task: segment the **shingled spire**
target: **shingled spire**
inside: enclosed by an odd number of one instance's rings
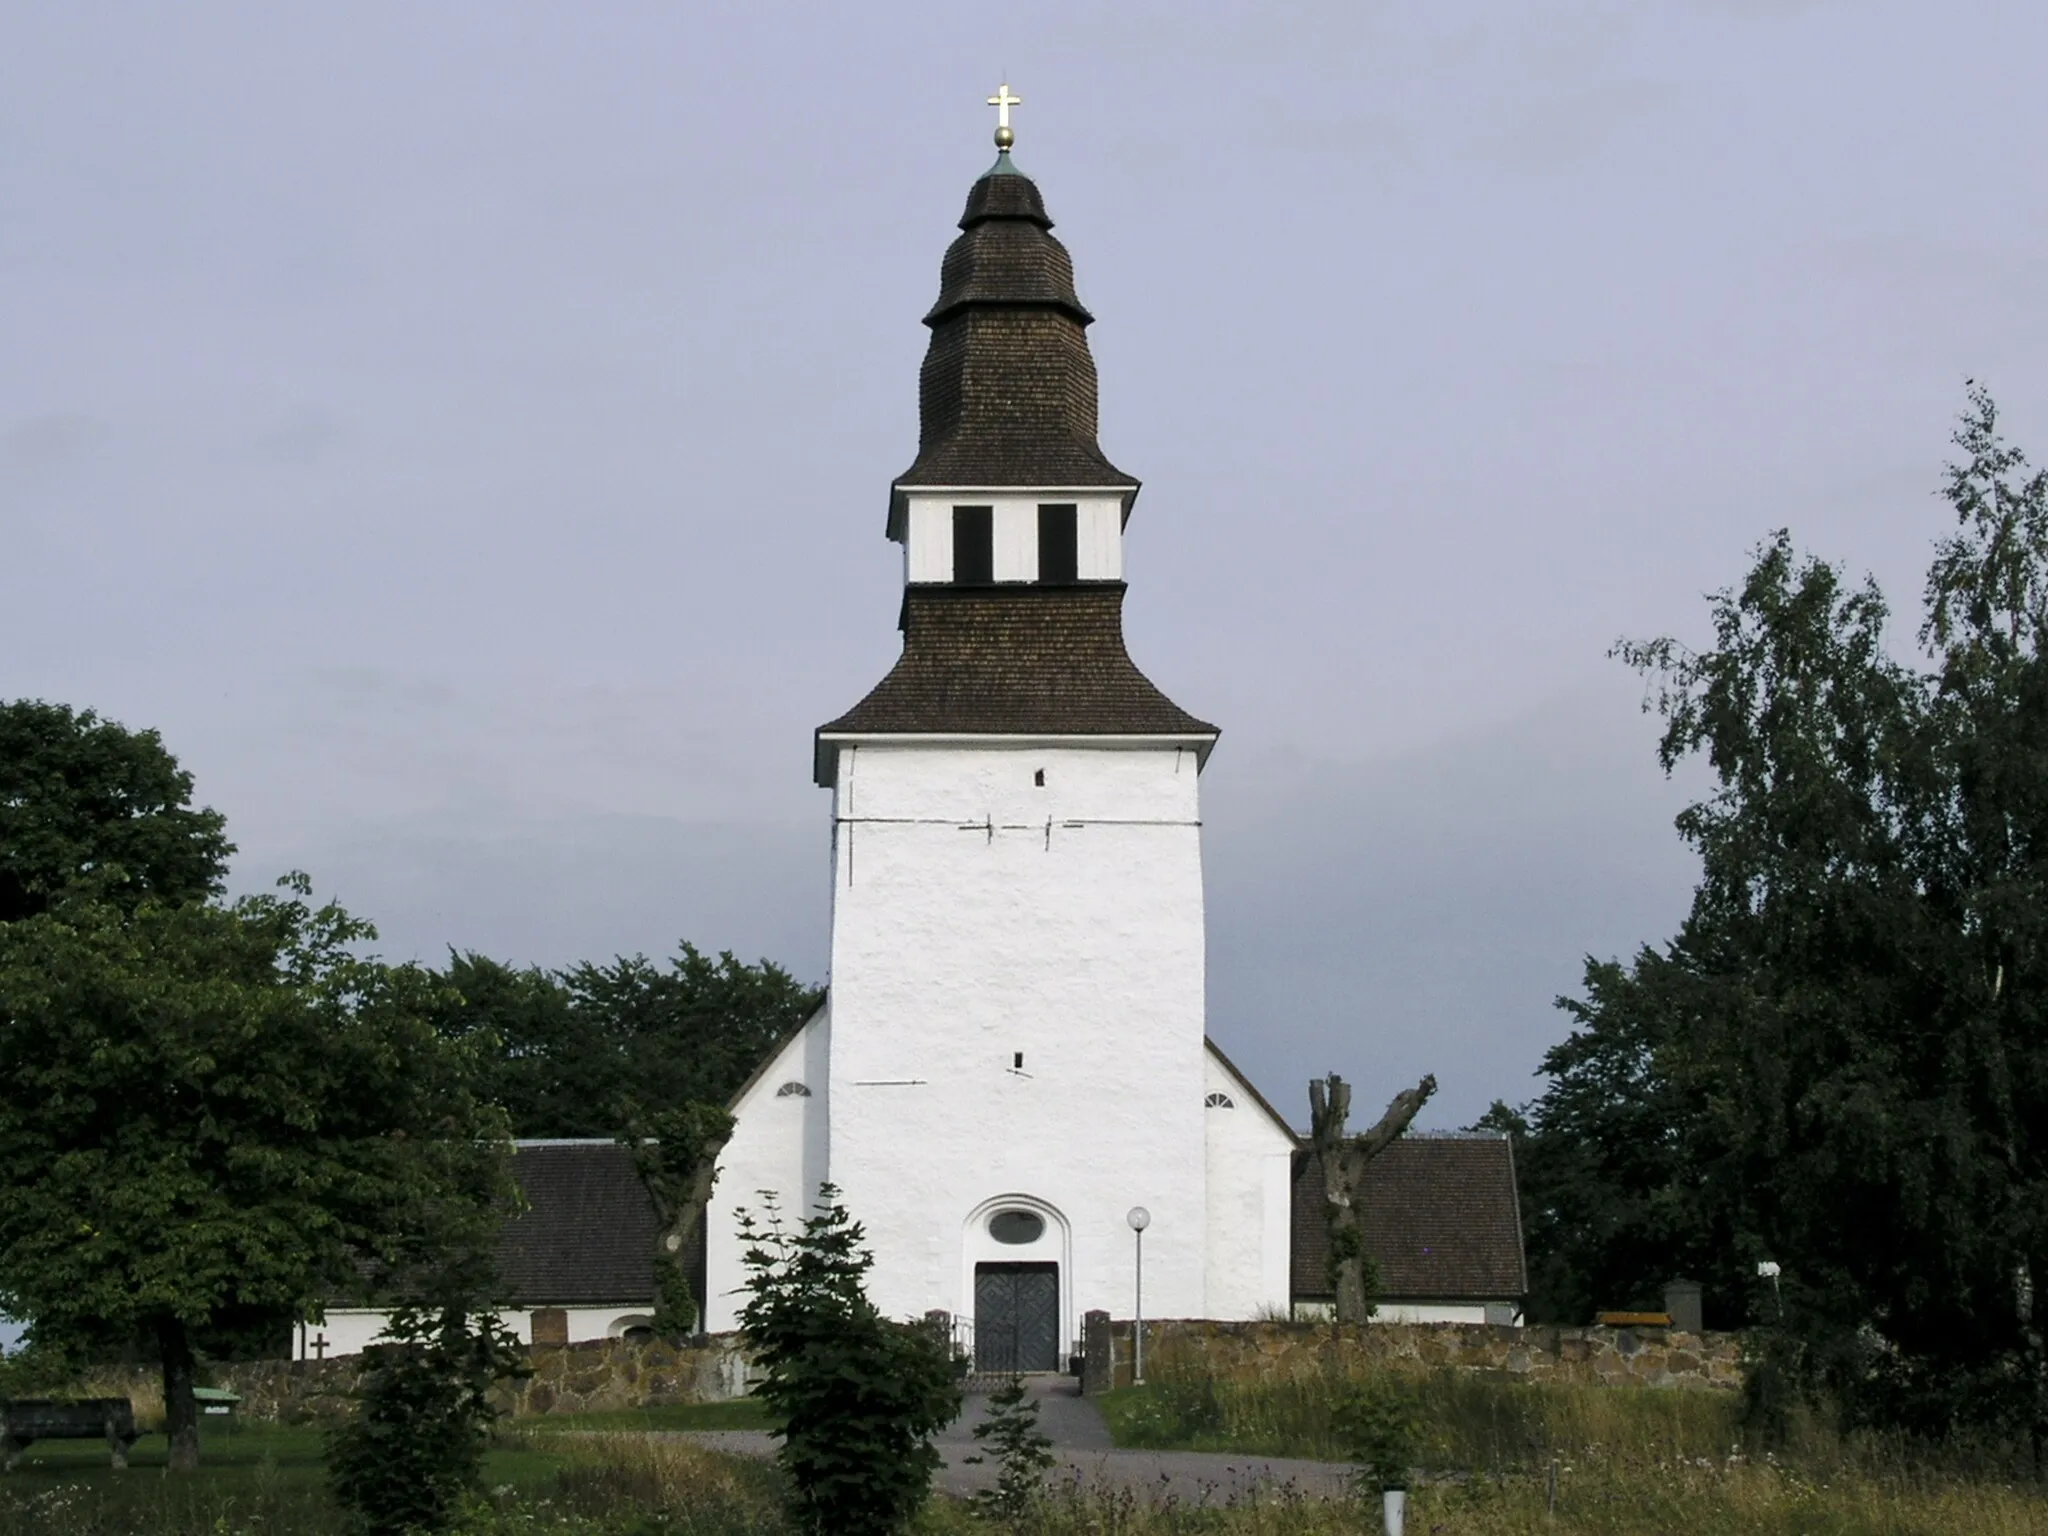
[[[920,378],[921,440],[918,458],[894,483],[888,535],[905,546],[902,655],[890,673],[855,707],[818,730],[815,764],[818,783],[833,784],[841,746],[904,738],[1103,739],[1190,748],[1199,765],[1216,739],[1216,728],[1174,705],[1131,661],[1122,632],[1124,522],[1139,483],[1109,462],[1097,444],[1096,373],[1084,332],[1092,319],[1075,294],[1071,258],[1051,232],[1040,191],[1009,159],[1010,129],[998,126],[998,162],[971,186],[958,237],[943,258],[940,297],[924,319],[932,335]]]
[[[897,496],[911,488],[1003,486],[1117,487],[1134,496],[1138,482],[1109,462],[1097,444],[1097,378],[1084,330],[1093,320],[1075,293],[1071,257],[1055,236],[1039,190],[1002,149],[994,166],[971,186],[958,236],[943,258],[939,298],[924,319],[932,334],[920,378],[920,450],[914,463],[893,484]]]

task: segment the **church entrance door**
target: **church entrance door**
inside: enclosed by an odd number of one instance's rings
[[[1059,1266],[1055,1263],[978,1263],[975,1267],[975,1350],[977,1371],[985,1373],[1053,1372],[1059,1370]]]

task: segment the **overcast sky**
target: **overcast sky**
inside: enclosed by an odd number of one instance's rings
[[[437,959],[449,944],[549,964],[697,941],[824,979],[829,805],[810,781],[810,730],[857,700],[894,659],[900,560],[883,536],[887,482],[913,458],[923,314],[969,183],[991,161],[989,96],[1004,71],[1019,93],[1017,161],[1040,182],[1094,314],[1105,451],[1146,483],[1128,532],[1132,652],[1172,697],[1225,732],[1206,776],[1212,1034],[1297,1119],[1310,1074],[1343,1070],[1373,1106],[1427,1069],[1443,1084],[1425,1123],[1463,1124],[1495,1097],[1526,1098],[1582,962],[1668,936],[1691,885],[1636,680],[1605,655],[1618,635],[1704,636],[1704,603],[1771,528],[1887,583],[1909,645],[1920,569],[1944,516],[1933,495],[1967,376],[1993,386],[2014,436],[2048,456],[2048,215],[2039,192],[2048,8],[2032,3],[1129,4],[217,4],[174,5],[11,5],[0,25],[0,697],[45,696],[160,730],[240,842],[239,889],[299,866],[382,929],[386,953]]]

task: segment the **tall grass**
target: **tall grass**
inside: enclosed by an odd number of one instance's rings
[[[1783,1438],[1769,1443],[1744,1423],[1740,1398],[1729,1392],[1554,1382],[1536,1383],[1477,1372],[1442,1370],[1419,1372],[1354,1364],[1303,1379],[1227,1382],[1177,1362],[1144,1388],[1119,1390],[1102,1401],[1119,1444],[1160,1449],[1193,1449],[1338,1460],[1350,1452],[1332,1423],[1336,1406],[1351,1386],[1368,1381],[1398,1384],[1419,1428],[1421,1470],[1499,1476],[1576,1458],[1644,1465],[1682,1465],[1772,1458],[1815,1476],[1884,1475],[1902,1468],[1941,1475],[2028,1481],[2036,1474],[2024,1439],[1996,1442],[1959,1436],[1939,1442],[1867,1431],[1842,1434],[1818,1411],[1796,1411]]]

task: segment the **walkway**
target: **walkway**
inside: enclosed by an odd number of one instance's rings
[[[1095,1403],[1080,1396],[1074,1377],[1028,1377],[1027,1386],[1040,1406],[1040,1426],[1053,1441],[1058,1464],[1047,1476],[1054,1486],[1077,1485],[1085,1489],[1131,1488],[1157,1496],[1215,1505],[1242,1502],[1253,1497],[1337,1498],[1349,1492],[1352,1468],[1346,1464],[1273,1457],[1116,1449]],[[945,1460],[935,1484],[948,1494],[967,1495],[995,1485],[997,1469],[991,1464],[969,1465],[966,1458],[977,1453],[971,1430],[987,1415],[987,1397],[971,1395],[959,1419],[938,1437],[937,1445]],[[775,1439],[762,1431],[691,1432],[686,1438],[707,1448],[765,1458],[775,1455]]]

